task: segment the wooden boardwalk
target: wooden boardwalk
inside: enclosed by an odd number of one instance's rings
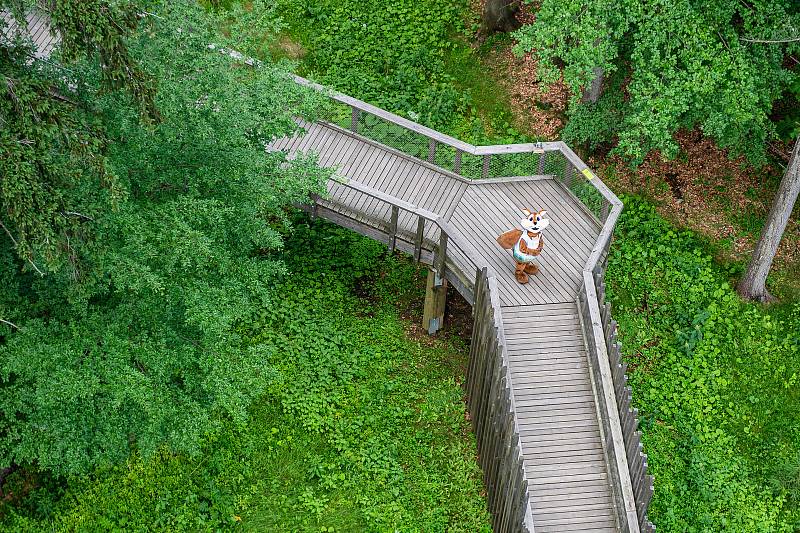
[[[294,156],[299,152],[318,154],[320,165],[337,168],[336,179],[329,180],[327,198],[318,199],[317,214],[341,223],[337,215],[362,222],[366,226],[382,227],[391,217],[391,205],[339,183],[352,181],[436,214],[461,232],[472,243],[475,253],[496,271],[516,414],[534,530],[538,532],[591,531],[616,531],[618,527],[592,382],[577,301],[583,281],[583,268],[601,232],[601,223],[551,175],[509,180],[471,180],[328,123],[303,124],[307,134],[276,141],[271,147]],[[518,225],[521,208],[547,209],[552,222],[545,233],[547,242],[539,261],[541,272],[527,285],[521,285],[514,279],[511,255],[494,241],[499,234]],[[411,243],[418,228],[416,217],[408,211],[397,217],[397,235]],[[464,272],[474,271],[474,262],[461,250],[447,250]],[[425,228],[425,240],[435,242],[439,237],[436,225]]]

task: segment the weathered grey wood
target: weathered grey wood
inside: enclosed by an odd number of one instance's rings
[[[425,229],[425,220],[426,220],[423,216],[417,215],[418,218],[417,229],[415,236],[414,245],[414,257],[416,261],[420,261],[420,254],[422,249],[424,229]]]
[[[488,176],[491,162],[491,154],[488,154],[483,156],[482,173],[482,178],[486,178]]]
[[[563,142],[476,147],[350,97],[327,90],[297,76],[296,82],[327,93],[331,98],[352,108],[350,129],[357,130],[361,112],[429,139],[429,161],[422,161],[335,126],[297,122],[309,132],[273,144],[293,155],[302,151],[319,151],[321,164],[339,167],[339,173],[356,181],[362,180],[388,197],[378,197],[366,191],[332,184],[329,199],[312,199],[310,212],[415,255],[428,264],[434,261],[430,246],[445,235],[453,247],[453,261],[441,252],[441,274],[449,279],[471,280],[473,268],[487,266],[482,283],[461,282],[460,290],[470,296],[476,311],[475,364],[470,405],[484,420],[477,428],[482,457],[496,531],[534,530],[532,507],[538,512],[538,532],[576,529],[611,530],[615,525],[605,505],[593,505],[587,495],[596,494],[610,500],[607,483],[620,484],[612,475],[576,480],[579,476],[551,476],[529,481],[524,471],[543,472],[552,463],[526,463],[526,437],[515,432],[526,400],[542,412],[553,405],[576,405],[570,391],[537,395],[517,393],[515,375],[527,375],[515,365],[533,365],[535,360],[522,341],[524,320],[513,321],[514,335],[507,335],[498,297],[502,304],[548,303],[565,291],[575,297],[573,276],[602,270],[607,259],[611,232],[623,205]],[[515,286],[509,270],[496,268],[507,264],[492,246],[494,227],[487,227],[476,237],[446,224],[461,206],[460,200],[471,185],[459,175],[463,152],[484,158],[483,177],[488,176],[492,154],[539,153],[540,175],[546,158],[555,157],[558,151],[567,161],[565,184],[579,170],[606,200],[600,214],[605,223],[594,245],[595,232],[576,229],[594,219],[583,211],[570,209],[563,247],[550,247],[545,257],[560,260],[536,279],[541,286]],[[607,329],[605,338],[595,335],[586,339],[587,353],[582,349],[570,354],[557,345],[567,328],[544,332],[538,339],[554,341],[529,344],[547,360],[569,361],[572,355],[583,356],[604,351],[607,346],[615,346],[609,310],[597,322],[599,300],[586,296],[578,309],[593,329]],[[639,434],[635,429],[628,443],[633,463],[631,476],[641,479],[636,488],[638,517],[625,514],[625,527],[638,522],[644,531],[654,530],[645,515],[652,492],[652,477],[646,475],[646,456],[642,455]],[[570,203],[582,206],[567,190],[563,205],[549,184],[552,180],[511,177],[494,181],[524,188],[542,182],[543,195],[561,209]],[[422,239],[416,239],[414,223],[423,216],[405,209],[396,199],[440,215],[428,225],[428,242],[423,221]],[[436,145],[442,143],[455,149],[454,173],[434,166]],[[558,440],[560,451],[579,450],[580,463],[588,462],[589,439]],[[614,394],[615,400],[630,404],[630,392],[625,386],[624,367],[615,363],[612,382],[622,385],[623,394]],[[35,41],[57,40],[42,19],[28,25]],[[628,431],[636,426],[636,410],[621,413]],[[219,49],[236,60],[252,66],[256,62],[234,51]],[[580,505],[564,505],[560,499],[570,494],[579,496]],[[598,425],[598,433],[607,445],[615,441],[605,437],[609,432]],[[577,377],[592,369],[593,365],[575,367]],[[578,257],[587,259],[583,269],[571,262]],[[568,247],[567,243],[592,245],[586,254],[581,246]],[[538,324],[539,329],[558,323],[552,319]],[[499,208],[498,197],[488,197],[491,206]],[[613,349],[605,354],[615,359],[619,352]],[[538,425],[533,416],[525,426]],[[531,506],[538,498],[547,505]],[[602,441],[594,440],[591,446],[598,447]],[[567,414],[561,424],[573,420]],[[602,420],[609,425],[606,412]]]
[[[397,235],[399,212],[399,208],[397,205],[393,205],[391,219],[389,228],[390,236],[390,242],[389,249],[391,253],[395,251]]]
[[[765,223],[746,271],[738,285],[737,290],[742,297],[753,300],[765,301],[770,299],[765,283],[783,234],[792,214],[795,203],[800,193],[800,134],[796,140],[784,175],[780,183]]]
[[[429,138],[428,156],[427,158],[428,162],[433,163],[435,162],[435,156],[437,143],[435,139],[431,138],[430,140]]]

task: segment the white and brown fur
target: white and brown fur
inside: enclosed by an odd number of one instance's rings
[[[515,229],[504,233],[497,238],[498,243],[505,249],[513,250],[512,254],[516,263],[515,276],[518,282],[522,284],[528,283],[530,275],[534,275],[539,272],[539,267],[533,263],[533,258],[540,255],[544,245],[544,239],[541,232],[549,225],[549,219],[545,218],[546,210],[534,211],[523,209],[522,211],[525,216],[520,222],[522,229]]]

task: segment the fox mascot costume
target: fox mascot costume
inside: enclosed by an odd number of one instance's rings
[[[522,219],[520,223],[523,229],[516,229],[505,232],[497,238],[498,243],[505,249],[511,249],[513,257],[516,262],[515,277],[520,284],[526,284],[529,280],[528,274],[533,275],[539,272],[539,267],[533,263],[544,247],[544,241],[541,231],[548,227],[550,220],[545,218],[546,210],[534,212],[524,208],[522,211],[526,218]]]

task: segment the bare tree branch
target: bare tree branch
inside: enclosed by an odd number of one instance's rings
[[[770,40],[771,39],[760,39],[741,37],[740,40],[745,42],[754,43],[776,44],[796,42],[800,42],[800,36],[795,37],[791,37],[787,38]]]
[[[20,330],[20,327],[13,323],[7,320],[0,318],[0,322],[1,322],[8,325],[8,326],[12,327],[17,330]]]
[[[62,212],[63,217],[64,216],[74,216],[86,220],[90,221],[94,221],[95,220],[91,217],[87,215],[83,214],[79,212],[69,211],[66,211]]]
[[[0,221],[0,226],[6,233],[11,240],[15,247],[19,246],[16,240],[5,225],[4,225],[2,221]]]
[[[11,240],[15,247],[18,247],[18,244],[16,240],[5,225],[0,220],[0,226],[6,233]],[[27,262],[43,277],[45,275],[31,259],[27,259]]]

